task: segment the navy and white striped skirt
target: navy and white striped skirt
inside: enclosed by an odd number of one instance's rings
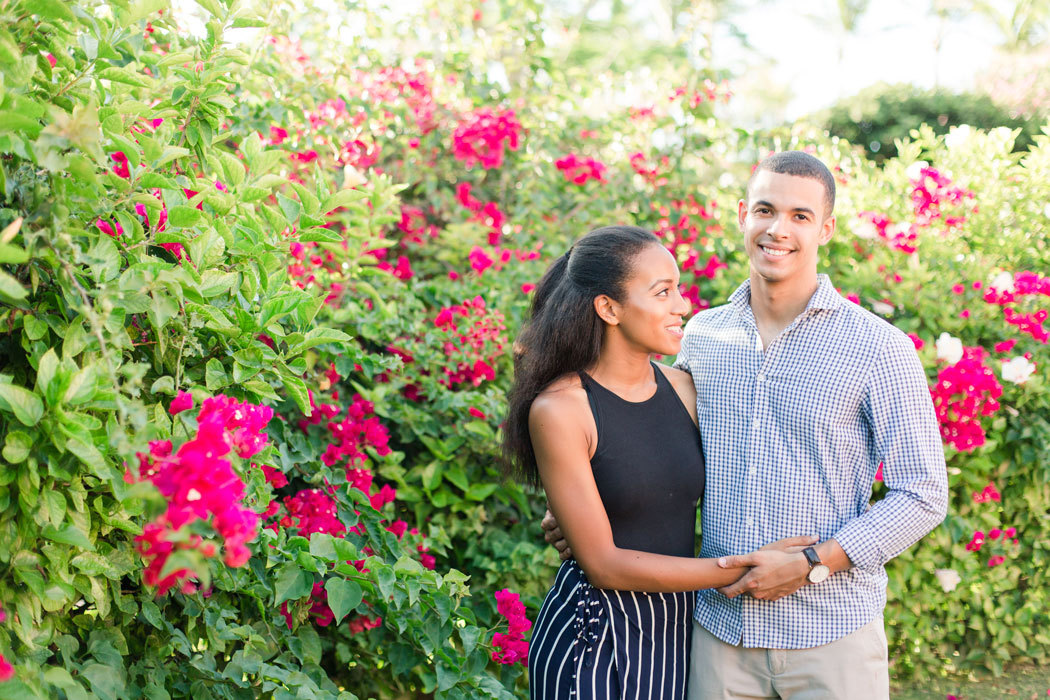
[[[592,587],[576,562],[572,560],[563,563],[537,617],[529,649],[530,698],[536,700],[683,700],[686,690],[692,613],[695,602],[695,593],[650,593],[603,590]]]

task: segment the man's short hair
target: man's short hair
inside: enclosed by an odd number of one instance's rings
[[[748,182],[746,193],[750,198],[750,190],[752,182],[759,172],[766,171],[800,177],[815,179],[823,185],[825,192],[825,218],[831,215],[834,210],[836,191],[835,179],[829,170],[820,160],[809,154],[801,151],[785,151],[772,154],[759,163]]]

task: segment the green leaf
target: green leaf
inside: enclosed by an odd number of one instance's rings
[[[289,198],[282,194],[278,193],[276,197],[279,205],[285,217],[286,221],[290,224],[294,224],[297,220],[301,212],[301,206],[299,202],[293,199]]]
[[[33,15],[37,15],[41,17],[69,22],[75,22],[75,18],[72,12],[68,8],[66,3],[59,0],[27,0],[24,6],[25,11]]]
[[[50,525],[41,529],[40,533],[44,538],[90,551],[94,551],[95,547],[90,541],[86,533],[75,525],[70,524],[60,529]]]
[[[229,291],[235,287],[240,281],[240,273],[236,272],[223,272],[216,270],[206,270],[202,275],[201,283],[198,288],[201,295],[206,298],[211,298]]]
[[[362,602],[363,594],[361,586],[356,582],[338,578],[330,578],[325,584],[328,604],[334,615],[337,625],[350,612],[355,609]]]
[[[299,353],[316,346],[326,343],[344,343],[352,340],[351,336],[337,330],[329,328],[318,327],[310,330],[305,336],[303,341],[290,349],[295,353]]]
[[[20,264],[28,261],[28,253],[23,249],[17,246],[7,243],[0,243],[0,263],[15,264]]]
[[[301,379],[292,375],[282,375],[281,379],[285,389],[307,418],[312,414],[312,409],[310,405],[308,391],[304,381]]]
[[[28,457],[33,444],[31,436],[24,432],[20,431],[10,431],[6,437],[2,455],[5,460],[12,464],[20,463]]]
[[[168,225],[180,228],[187,228],[199,224],[203,218],[203,213],[195,207],[186,205],[179,205],[170,208],[168,211]]]
[[[6,410],[13,413],[18,420],[24,425],[31,427],[37,424],[43,415],[44,407],[42,400],[34,393],[20,386],[12,384],[0,384],[0,410]]]
[[[277,576],[275,584],[275,605],[279,605],[288,600],[296,600],[310,594],[313,584],[313,577],[301,569],[295,564],[286,564],[281,569]]]
[[[27,337],[31,340],[39,340],[44,337],[48,330],[48,326],[46,322],[34,316],[23,316],[23,326]]]
[[[145,76],[136,73],[123,67],[111,66],[101,70],[96,74],[98,78],[131,85],[138,87],[149,87],[149,82]]]
[[[334,193],[326,199],[321,207],[320,211],[326,214],[330,213],[337,208],[344,207],[352,203],[360,201],[368,197],[368,193],[363,191],[348,189],[344,189]]]
[[[214,391],[223,387],[229,384],[229,379],[221,362],[217,358],[212,358],[206,363],[205,380],[205,384],[210,391]]]
[[[14,301],[20,301],[26,298],[28,293],[16,279],[5,272],[0,271],[0,296],[6,297]]]
[[[66,445],[67,449],[71,452],[97,476],[104,479],[109,479],[111,475],[109,468],[102,454],[96,447],[77,438],[73,438],[68,441]]]

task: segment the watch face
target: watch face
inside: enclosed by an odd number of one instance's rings
[[[819,583],[826,579],[830,573],[830,569],[827,565],[819,564],[812,567],[808,574],[807,579],[812,583]]]

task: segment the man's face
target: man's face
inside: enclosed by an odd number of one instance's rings
[[[738,205],[738,221],[742,230],[752,270],[769,285],[810,285],[815,275],[819,248],[830,240],[835,228],[834,216],[825,216],[826,199],[824,187],[819,180],[760,170],[753,178],[747,200],[741,200]]]

